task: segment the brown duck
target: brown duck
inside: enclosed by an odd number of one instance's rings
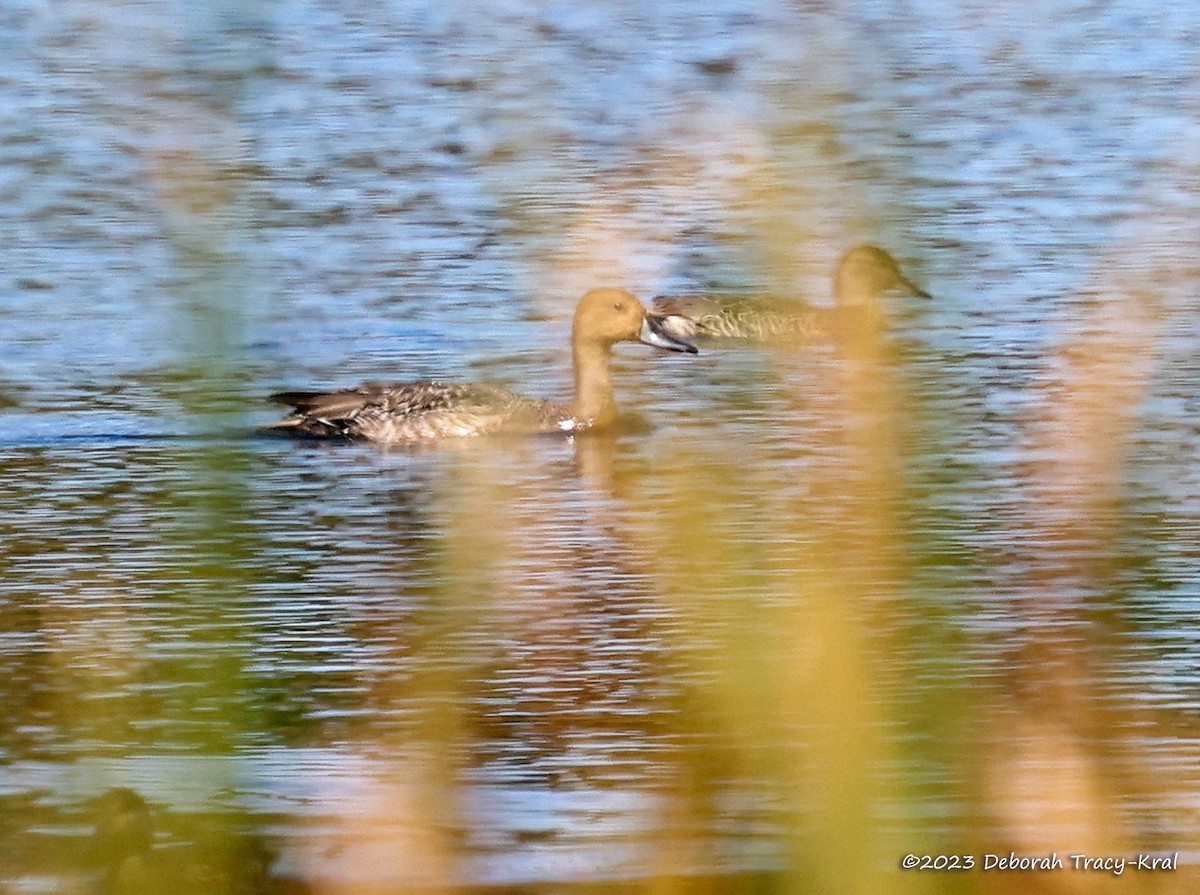
[[[383,443],[410,443],[495,433],[578,432],[610,426],[616,417],[610,374],[611,350],[617,342],[634,341],[673,351],[697,353],[696,346],[664,329],[661,317],[650,314],[635,296],[624,290],[605,288],[588,291],[577,306],[572,331],[575,396],[570,404],[526,397],[493,384],[422,381],[405,383],[365,383],[355,388],[331,392],[301,391],[276,393],[271,400],[294,407],[294,412],[269,428],[294,429],[313,436],[360,438]]]
[[[831,308],[815,307],[801,300],[724,294],[706,295],[660,296],[654,300],[655,311],[666,317],[664,328],[677,338],[737,339],[755,341],[802,341],[858,335],[882,328],[884,320],[880,299],[886,295],[896,293],[928,298],[928,294],[905,276],[894,259],[884,250],[872,245],[862,245],[849,250],[840,259],[833,278],[836,306]]]

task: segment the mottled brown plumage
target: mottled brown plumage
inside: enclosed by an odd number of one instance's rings
[[[467,384],[419,381],[407,383],[365,383],[355,388],[328,393],[312,392],[285,392],[272,395],[272,400],[292,406],[296,412],[275,426],[297,428],[311,435],[359,437],[382,442],[416,441],[481,434],[497,431],[518,432],[546,431],[561,427],[570,417],[570,406],[521,396],[501,387],[485,384]]]
[[[654,300],[655,312],[664,315],[664,329],[679,338],[739,339],[753,341],[809,341],[827,338],[839,338],[875,331],[883,327],[884,316],[878,299],[892,292],[924,297],[930,297],[902,274],[897,263],[887,252],[874,246],[864,245],[850,250],[842,256],[834,275],[835,308],[815,307],[803,301],[771,297],[721,294],[709,295],[660,296]]]
[[[576,432],[610,425],[617,415],[610,382],[611,349],[619,341],[638,341],[664,349],[696,353],[695,346],[662,331],[660,319],[649,314],[635,296],[620,289],[595,289],[583,297],[576,311],[572,333],[576,397],[568,404],[526,397],[492,384],[421,381],[404,383],[365,383],[355,388],[330,392],[306,391],[280,392],[271,399],[294,407],[294,412],[271,428],[293,429],[315,436],[362,438],[383,443],[417,442],[494,433]]]

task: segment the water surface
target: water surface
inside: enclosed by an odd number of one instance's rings
[[[898,874],[903,854],[1181,852],[1181,865],[1197,861],[1200,559],[1196,80],[1200,38],[1191,5],[993,4],[630,4],[30,3],[0,11],[0,680],[6,719],[0,727],[0,877],[12,892],[77,890],[104,872],[90,845],[105,790],[132,788],[150,804],[155,856],[207,892],[263,888],[262,875],[332,891],[447,886],[679,885],[863,892],[1008,885],[996,876]],[[639,293],[757,289],[829,302],[829,273],[841,250],[862,240],[885,244],[935,299],[892,302],[887,342],[864,355],[827,346],[715,348],[694,359],[619,346],[616,398],[637,421],[609,438],[508,440],[414,450],[263,437],[270,391],[389,378],[488,378],[543,397],[569,393],[569,316],[584,289],[607,282]],[[1188,869],[1139,882],[1186,892]],[[1039,879],[1050,888],[1079,885],[1068,872]]]

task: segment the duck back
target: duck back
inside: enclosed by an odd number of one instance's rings
[[[654,300],[655,311],[667,317],[669,329],[681,338],[698,337],[768,341],[779,339],[798,340],[818,338],[826,333],[825,318],[827,309],[815,308],[801,300],[788,300],[772,297],[735,295],[704,295],[662,296]]]
[[[564,420],[570,420],[570,409],[554,402],[524,397],[499,386],[480,383],[449,383],[424,381],[408,383],[365,383],[355,388],[331,392],[303,391],[276,393],[271,400],[292,406],[295,412],[274,427],[296,429],[312,435],[355,437],[384,442],[409,442],[501,432],[525,433],[560,429]]]

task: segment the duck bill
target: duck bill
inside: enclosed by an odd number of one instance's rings
[[[900,277],[900,285],[912,296],[929,299],[931,295],[906,278]]]
[[[638,341],[662,349],[693,354],[697,354],[698,350],[696,346],[673,332],[668,319],[661,316],[648,314],[644,317]]]

